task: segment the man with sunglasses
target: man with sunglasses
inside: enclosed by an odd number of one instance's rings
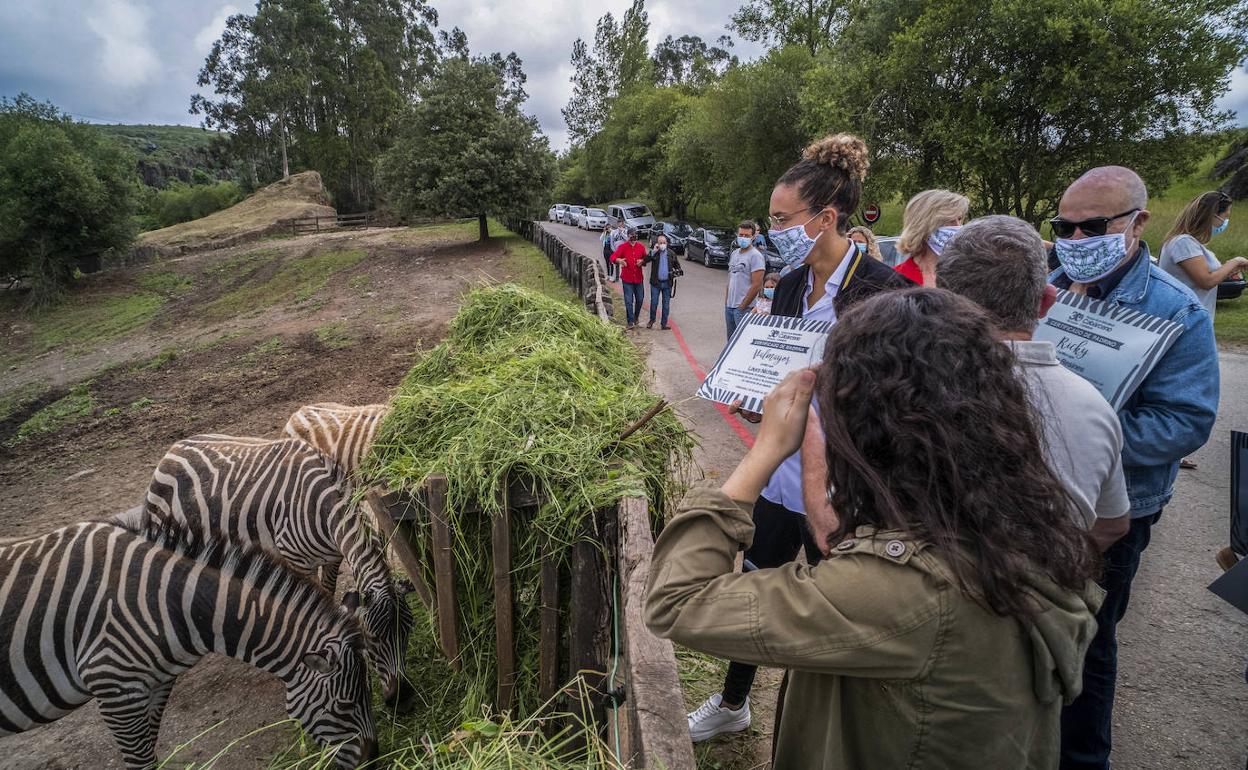
[[[1123,435],[1122,461],[1130,500],[1130,530],[1104,553],[1104,571],[1101,583],[1107,594],[1097,616],[1098,628],[1085,660],[1082,694],[1062,712],[1062,769],[1110,769],[1111,725],[1117,665],[1116,625],[1126,613],[1132,581],[1150,539],[1151,529],[1172,497],[1179,461],[1206,443],[1215,420],[1219,395],[1218,355],[1209,314],[1187,288],[1153,264],[1141,235],[1149,216],[1145,183],[1127,167],[1107,166],[1090,170],[1069,186],[1059,203],[1059,215],[1050,221],[1055,238],[1054,253],[1060,265],[1048,279],[1057,287],[1182,324],[1184,331],[1118,413]]]

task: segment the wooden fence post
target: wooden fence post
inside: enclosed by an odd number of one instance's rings
[[[645,497],[623,498],[618,508],[619,534],[617,563],[621,574],[621,622],[625,677],[630,719],[630,753],[620,758],[638,768],[666,768],[670,770],[694,770],[695,762],[673,647],[670,641],[656,637],[645,625],[643,614],[646,581],[650,571],[654,545],[650,527],[649,507]]]
[[[587,715],[600,725],[605,715],[605,708],[599,696],[605,692],[612,640],[611,613],[613,598],[608,554],[613,553],[615,529],[613,518],[604,511],[595,511],[586,522],[589,537],[583,537],[572,547],[569,607],[569,680],[580,676],[595,703]]]
[[[423,566],[412,545],[413,531],[410,523],[392,516],[389,503],[374,490],[369,490],[365,496],[365,502],[372,513],[378,527],[386,536],[387,543],[392,547],[400,562],[411,579],[419,598],[429,611],[435,611],[432,593],[424,577]]]
[[[441,646],[453,669],[457,671],[461,668],[457,627],[452,543],[449,523],[446,516],[447,482],[445,476],[431,476],[427,485],[427,503],[430,514],[432,542],[432,556],[434,567],[437,602],[437,616]]]
[[[511,577],[512,560],[511,537],[511,510],[508,486],[508,478],[504,475],[500,503],[500,513],[492,519],[493,590],[495,610],[495,633],[497,668],[497,691],[495,708],[500,711],[506,711],[512,708],[515,679],[514,619]]]

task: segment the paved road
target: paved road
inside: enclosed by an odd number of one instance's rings
[[[1132,605],[1119,629],[1120,651],[1119,693],[1114,723],[1116,769],[1201,770],[1244,768],[1248,742],[1248,687],[1244,678],[1248,660],[1248,618],[1206,591],[1206,585],[1220,573],[1212,557],[1227,541],[1229,497],[1229,430],[1248,430],[1248,355],[1225,351],[1221,355],[1222,401],[1217,424],[1209,444],[1195,455],[1199,470],[1181,472],[1174,499],[1154,532],[1133,587]],[[660,392],[673,402],[688,398],[700,383],[700,374],[712,365],[724,342],[723,301],[726,271],[688,264],[671,309],[678,333],[638,330],[635,339],[649,346],[648,358]],[[680,415],[702,440],[698,460],[707,478],[729,473],[747,448],[742,437],[752,429],[728,422],[711,404],[696,398],[679,406]],[[562,225],[547,225],[569,245],[593,256],[602,253],[595,234]]]

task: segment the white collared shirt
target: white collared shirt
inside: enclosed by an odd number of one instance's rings
[[[805,514],[802,486],[800,451],[786,458],[773,474],[760,495],[792,511]],[[803,318],[836,323],[837,317],[834,302],[857,249],[850,241],[849,250],[837,268],[824,284],[825,293],[812,307],[808,303],[808,299],[813,290],[814,270],[808,270],[806,288],[803,294]]]

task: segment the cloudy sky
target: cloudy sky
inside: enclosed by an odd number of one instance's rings
[[[0,96],[13,96],[23,90],[82,119],[98,122],[199,124],[198,118],[187,113],[198,69],[229,14],[254,11],[254,0],[1,0],[0,5]],[[434,0],[442,28],[463,28],[475,53],[515,50],[523,59],[528,77],[529,111],[536,115],[556,148],[566,145],[566,131],[559,111],[571,93],[569,59],[574,38],[592,39],[596,18],[607,10],[620,15],[630,0],[601,0],[595,4],[574,0]],[[725,33],[725,25],[742,0],[648,0],[652,45],[666,35],[696,34],[710,41]],[[1239,124],[1248,124],[1248,74],[1238,70],[1222,106],[1237,111]],[[738,40],[735,53],[747,59],[757,55],[760,47]]]

